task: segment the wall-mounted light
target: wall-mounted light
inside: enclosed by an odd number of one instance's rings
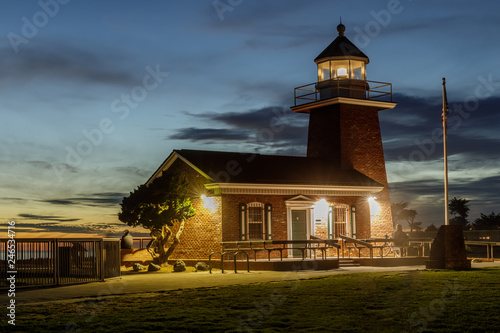
[[[325,219],[327,218],[328,210],[328,204],[326,200],[325,199],[321,199],[313,206],[314,210],[315,219]]]
[[[370,215],[373,216],[378,214],[380,210],[380,206],[376,200],[376,198],[374,197],[369,197],[368,200],[370,208]]]
[[[206,195],[202,195],[201,198],[203,201],[204,207],[212,211],[213,212],[215,212],[216,208],[216,205],[213,197],[207,197]]]

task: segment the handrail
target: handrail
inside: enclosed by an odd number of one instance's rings
[[[494,246],[500,246],[500,242],[492,241],[469,241],[465,240],[464,243],[467,245],[485,245],[486,247],[487,255],[487,259],[491,259],[490,258],[494,260],[494,249],[493,251]]]
[[[367,88],[357,89],[351,86],[342,88],[341,83],[350,81],[343,79],[331,79],[328,80],[306,84],[295,88],[294,91],[295,106],[312,102],[315,102],[321,99],[318,95],[320,91],[317,87],[317,85],[324,82],[328,82],[332,83],[332,87],[336,89],[340,96],[340,91],[349,91],[358,92],[357,96],[359,93],[366,92],[363,97],[357,97],[351,96],[350,98],[374,100],[377,100],[387,96],[390,102],[392,102],[392,84],[384,82],[365,80],[364,81],[358,80],[352,80],[355,81],[367,82]],[[377,84],[371,88],[368,84],[370,83]]]
[[[367,242],[357,239],[353,238],[343,235],[339,235],[339,237],[346,241],[353,243],[357,243],[364,246],[369,248],[373,248],[373,245]]]
[[[236,274],[237,272],[237,263],[236,258],[239,253],[243,254],[246,256],[247,264],[247,272],[250,272],[249,262],[249,258],[247,253],[244,251],[239,251],[235,252],[231,251],[220,252],[214,251],[216,252],[212,252],[209,256],[209,268],[210,274],[212,274],[212,270],[211,259],[212,255],[217,254],[221,256],[221,272],[224,273],[224,255],[228,254],[229,255],[233,255],[234,265],[234,270]]]

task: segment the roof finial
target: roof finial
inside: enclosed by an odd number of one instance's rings
[[[340,18],[340,23],[337,27],[337,30],[339,34],[339,36],[344,36],[345,28],[346,27],[342,24],[341,15]]]

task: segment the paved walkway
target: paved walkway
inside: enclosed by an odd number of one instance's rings
[[[424,270],[425,266],[374,267],[368,266],[360,266],[358,267],[347,267],[326,271],[312,271],[284,272],[266,271],[244,272],[236,274],[232,271],[222,274],[219,270],[211,274],[207,272],[175,273],[152,272],[145,274],[131,274],[116,278],[108,279],[104,282],[99,282],[77,285],[48,288],[16,291],[16,304],[22,304],[57,301],[74,301],[115,295],[134,294],[204,287],[218,287],[239,284],[245,284],[304,279],[340,274],[345,274],[367,272],[384,272]],[[495,262],[473,264],[474,268],[495,266],[500,267],[500,261]],[[0,304],[5,304],[6,295],[1,295]]]

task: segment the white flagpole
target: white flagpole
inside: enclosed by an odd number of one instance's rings
[[[448,201],[449,203],[448,194],[448,171],[447,148],[447,116],[449,112],[447,100],[445,83],[445,78],[442,79],[443,91],[443,105],[442,116],[443,128],[444,158],[444,183],[445,205],[445,225],[449,225],[449,216]]]

